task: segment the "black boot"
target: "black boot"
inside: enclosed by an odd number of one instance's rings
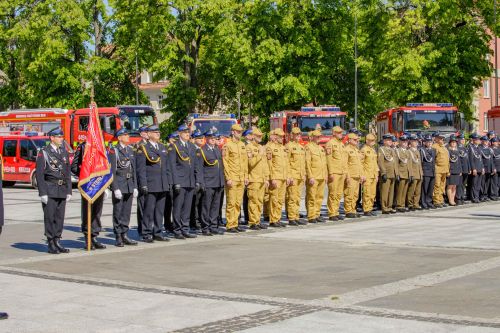
[[[84,249],[87,250],[88,243],[88,239],[86,235],[83,237],[85,238]],[[90,246],[90,250],[95,250],[95,247],[93,242],[91,240]]]
[[[123,243],[126,245],[136,245],[139,244],[135,241],[129,238],[128,237],[126,233],[124,233],[120,236],[122,236]]]
[[[47,240],[48,248],[48,253],[53,254],[59,254],[60,252],[56,246],[55,247],[54,241],[53,239],[49,239]]]
[[[56,248],[58,249],[60,253],[69,253],[70,251],[70,250],[64,247],[60,244],[60,239],[58,238],[54,238],[53,242]]]
[[[0,312],[0,320],[8,319],[8,314],[4,312]]]
[[[106,247],[106,246],[98,241],[96,237],[92,237],[92,243],[94,248],[97,249],[105,249]]]
[[[121,234],[116,234],[116,241],[115,246],[120,247],[124,247],[124,241]]]

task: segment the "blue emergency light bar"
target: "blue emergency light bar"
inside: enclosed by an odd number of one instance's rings
[[[452,107],[453,105],[453,103],[407,103],[406,106],[409,107],[426,107],[424,106],[433,107]]]
[[[339,107],[333,106],[330,106],[326,107],[321,107],[321,110],[324,111],[341,111],[341,108]]]
[[[220,115],[212,114],[211,115],[196,113],[191,113],[193,114],[189,114],[188,117],[192,117],[193,119],[204,118],[228,118],[235,119],[237,115],[233,114],[224,114]]]
[[[316,111],[319,109],[315,107],[301,107],[301,111],[304,112],[311,112]]]

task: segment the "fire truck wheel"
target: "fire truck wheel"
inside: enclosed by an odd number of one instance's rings
[[[3,181],[2,184],[3,187],[12,187],[14,186],[16,182],[14,181]]]
[[[38,188],[37,181],[34,173],[31,178],[31,184],[34,189],[37,189]]]

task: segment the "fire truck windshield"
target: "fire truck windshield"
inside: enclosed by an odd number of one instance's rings
[[[300,117],[298,120],[299,127],[301,131],[306,133],[315,130],[320,125],[322,133],[326,135],[330,135],[333,127],[337,126],[344,127],[344,117]]]
[[[37,149],[39,149],[43,148],[49,144],[50,143],[50,139],[46,138],[47,139],[36,139],[30,140],[33,142]]]
[[[149,126],[154,124],[154,114],[146,113],[135,114],[135,113],[125,113],[120,115],[120,119],[122,123],[121,126],[125,128],[129,131],[131,136],[140,136],[138,131],[140,127],[145,126]]]
[[[425,130],[455,131],[455,126],[457,114],[455,111],[435,111],[431,110],[427,111],[413,111],[415,110],[409,112],[407,111],[404,112],[404,129],[409,131],[416,130],[420,131]]]
[[[215,119],[200,119],[198,120],[194,120],[191,130],[193,131],[197,129],[204,133],[211,129],[215,129],[222,135],[227,137],[231,135],[231,129],[232,125],[236,123],[236,119],[213,120]]]

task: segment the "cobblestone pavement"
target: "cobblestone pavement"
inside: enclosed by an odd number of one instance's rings
[[[495,202],[385,217],[364,218],[354,222],[328,223],[215,237],[199,237],[193,240],[139,245],[135,247],[114,248],[111,228],[111,204],[106,202],[103,215],[104,232],[102,236],[109,249],[87,253],[81,249],[83,244],[79,228],[79,200],[77,192],[68,206],[63,243],[72,250],[70,254],[54,256],[45,253],[41,208],[35,191],[26,188],[5,189],[6,223],[0,242],[0,309],[9,312],[10,319],[0,322],[0,332],[249,332],[500,332],[500,203]]]

